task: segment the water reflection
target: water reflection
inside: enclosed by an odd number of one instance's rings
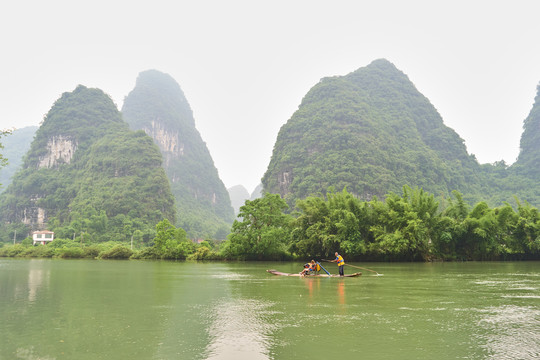
[[[320,290],[320,280],[322,279],[316,278],[305,278],[301,280],[305,283],[305,285],[308,291],[308,298],[310,302],[310,303],[314,300],[314,296],[316,297]]]
[[[232,299],[222,303],[217,303],[214,307],[213,312],[214,320],[208,330],[210,339],[210,343],[206,349],[208,354],[207,360],[223,359],[248,360],[269,359],[270,335],[274,327],[264,319],[263,315],[272,304],[252,299]]]
[[[43,269],[43,261],[37,260],[30,260],[30,267],[28,275],[28,301],[33,302],[36,300],[38,290],[45,284],[49,284],[50,272],[48,269]]]
[[[345,282],[341,280],[337,284],[337,288],[338,300],[340,305],[345,305]]]

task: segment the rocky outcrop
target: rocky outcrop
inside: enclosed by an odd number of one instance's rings
[[[170,153],[174,155],[180,156],[184,155],[184,144],[181,144],[179,140],[179,133],[174,131],[170,131],[164,128],[159,121],[153,120],[150,127],[144,127],[144,131],[157,143],[162,153]]]
[[[32,225],[32,229],[39,229],[41,226],[46,225],[47,221],[46,213],[45,209],[38,207],[27,208],[23,209],[22,220],[21,222],[27,225]]]
[[[47,142],[47,155],[43,157],[40,157],[39,161],[38,168],[52,168],[56,166],[61,164],[70,163],[71,160],[77,148],[76,142],[69,138],[61,135],[54,136]]]
[[[278,180],[280,192],[282,194],[288,194],[292,180],[291,171],[283,171],[278,174]]]

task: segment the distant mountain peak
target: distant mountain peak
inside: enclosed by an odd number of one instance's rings
[[[171,188],[176,200],[178,215],[178,225],[185,229],[190,236],[213,236],[221,228],[228,228],[234,219],[234,214],[227,191],[219,176],[209,151],[196,127],[191,108],[179,84],[169,75],[156,70],[149,70],[139,73],[135,87],[125,99],[122,111],[124,118],[132,129],[142,130],[148,134],[160,148],[164,161],[163,165],[171,184]]]

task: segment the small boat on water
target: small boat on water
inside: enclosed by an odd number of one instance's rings
[[[269,270],[265,270],[269,273],[276,275],[284,276],[303,277],[342,277],[339,275],[317,274],[306,275],[302,276],[301,274],[297,273],[286,273],[271,269]],[[359,272],[358,273],[348,274],[344,275],[344,277],[356,277],[362,275],[362,274],[363,273]]]

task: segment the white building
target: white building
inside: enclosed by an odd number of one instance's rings
[[[49,242],[53,241],[54,237],[54,232],[53,232],[45,230],[43,231],[36,231],[32,233],[33,237],[33,245],[40,244],[44,245],[48,242]]]

